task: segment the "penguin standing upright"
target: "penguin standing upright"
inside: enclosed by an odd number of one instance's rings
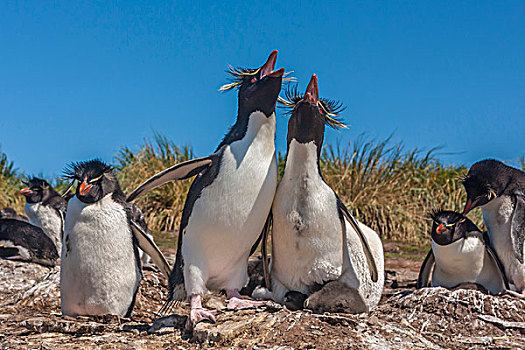
[[[24,209],[30,223],[41,228],[52,240],[56,246],[59,253],[61,250],[62,240],[62,236],[64,229],[64,222],[67,205],[66,200],[61,197],[52,187],[48,182],[42,179],[33,177],[27,183],[28,186],[20,190],[20,194],[24,195],[26,199],[26,203]]]
[[[190,188],[183,210],[179,233],[176,262],[169,280],[170,295],[161,312],[168,311],[175,302],[190,296],[191,308],[190,321],[195,323],[203,319],[214,319],[214,313],[202,307],[201,295],[211,290],[226,290],[229,308],[242,308],[255,306],[256,302],[240,298],[239,289],[248,283],[247,265],[249,256],[257,244],[275,193],[277,177],[277,169],[274,143],[276,126],[275,109],[283,78],[284,68],[274,71],[278,51],[273,51],[264,65],[257,69],[238,69],[230,67],[230,73],[235,80],[220,89],[225,90],[238,88],[238,111],[237,120],[213,154],[174,166],[152,177],[136,189],[127,199],[132,200],[142,193],[172,180],[188,178],[197,175]]]
[[[524,254],[525,232],[525,172],[508,166],[496,160],[488,159],[476,163],[470,168],[468,173],[462,181],[467,193],[467,200],[464,210],[464,215],[476,207],[481,207],[485,224],[488,230],[491,244],[503,264],[507,278],[515,287],[520,297],[525,297],[525,273]]]
[[[66,177],[79,182],[75,196],[70,199],[66,216],[64,238],[61,259],[60,284],[62,313],[70,316],[83,315],[112,314],[123,316],[129,316],[134,305],[136,293],[141,279],[141,267],[137,245],[145,242],[154,245],[149,239],[145,231],[146,225],[140,212],[136,206],[125,201],[125,196],[115,175],[109,166],[98,160],[75,163],[67,170]],[[166,275],[170,272],[165,260],[158,265]],[[141,245],[144,250],[149,253],[156,262],[156,255]]]
[[[278,187],[272,207],[272,256],[270,274],[272,298],[280,304],[292,299],[301,302],[327,282],[336,280],[357,291],[361,299],[354,310],[361,310],[364,303],[369,309],[379,303],[384,281],[384,266],[382,245],[378,235],[370,228],[354,219],[336,194],[324,180],[319,165],[320,154],[324,138],[325,124],[335,128],[344,127],[344,124],[336,119],[336,115],[342,106],[337,102],[319,98],[317,77],[314,73],[303,96],[295,90],[288,90],[286,95],[288,100],[283,102],[293,109],[288,126],[287,144],[288,149],[283,178]],[[293,308],[302,308],[301,304]]]
[[[431,285],[435,287],[439,286],[447,288],[453,288],[465,283],[474,283],[480,285],[494,295],[504,293],[508,288],[508,283],[501,264],[496,254],[489,245],[488,236],[483,234],[469,219],[457,212],[440,210],[430,214],[433,221],[431,236],[431,249],[421,267],[417,287],[421,288],[429,285],[431,275]],[[435,269],[431,272],[433,265]]]

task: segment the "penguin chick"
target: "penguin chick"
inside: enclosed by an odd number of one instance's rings
[[[349,287],[338,281],[331,281],[325,285],[322,289],[310,295],[305,302],[305,308],[306,308],[318,313],[330,312],[335,313],[348,313],[350,314],[369,313],[369,307],[363,298],[356,289]]]
[[[517,291],[521,293],[521,297],[525,297],[525,270],[524,255],[525,233],[525,173],[520,170],[510,167],[496,160],[488,159],[476,163],[470,168],[468,173],[462,181],[467,193],[467,199],[464,210],[464,215],[474,208],[481,207],[483,214],[483,218],[489,234],[491,245],[500,258],[510,283],[514,285]]]
[[[27,187],[21,189],[19,193],[25,196],[26,202],[24,209],[30,223],[41,228],[53,241],[59,253],[61,251],[62,239],[64,228],[64,222],[67,205],[67,201],[59,195],[47,181],[34,177],[27,182]]]
[[[501,264],[496,254],[489,245],[488,236],[483,234],[469,219],[457,212],[440,210],[432,213],[431,216],[433,223],[431,234],[431,243],[432,249],[422,265],[417,284],[419,288],[429,285],[430,271],[435,264],[431,279],[432,286],[437,287],[454,288],[462,284],[476,284],[480,285],[494,295],[504,293],[508,287],[507,281]]]

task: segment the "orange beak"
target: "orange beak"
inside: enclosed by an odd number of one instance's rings
[[[86,182],[84,182],[80,185],[79,190],[80,195],[85,195],[93,186],[89,184],[86,184]]]
[[[443,225],[441,224],[437,227],[436,232],[439,234],[443,233],[446,229],[447,228]]]
[[[20,191],[20,194],[25,195],[31,194],[32,192],[30,188],[26,187],[24,189],[23,187]]]

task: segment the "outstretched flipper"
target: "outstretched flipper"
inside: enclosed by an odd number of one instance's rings
[[[378,272],[376,264],[367,240],[360,228],[358,223],[354,217],[350,213],[346,207],[338,197],[337,198],[338,209],[342,215],[351,225],[358,235],[362,244],[364,253],[366,258],[371,276],[371,280],[374,282],[378,282]],[[343,226],[343,234],[345,237],[344,243],[346,243],[344,246],[347,246],[346,231],[345,226]]]
[[[419,273],[417,282],[416,287],[418,289],[430,286],[431,284],[431,273],[433,268],[435,264],[435,257],[432,250],[431,248],[424,260]]]
[[[135,221],[131,220],[130,222],[133,233],[137,241],[138,246],[147,254],[151,257],[153,261],[164,275],[169,278],[170,273],[170,269],[169,265],[164,256],[155,243],[146,233]]]
[[[130,194],[126,200],[128,202],[132,201],[142,194],[151,190],[170,181],[186,179],[196,175],[213,164],[213,162],[217,160],[217,155],[215,153],[208,156],[187,161],[173,166],[163,171],[158,173],[147,180],[143,183]]]
[[[522,265],[524,262],[524,253],[525,231],[525,195],[522,193],[515,193],[513,196],[514,207],[514,211],[511,224],[511,239],[515,255],[518,260]]]

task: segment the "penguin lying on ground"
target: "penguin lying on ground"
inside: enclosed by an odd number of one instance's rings
[[[260,303],[242,298],[238,291],[248,282],[247,265],[249,256],[256,248],[275,193],[277,177],[277,170],[274,141],[276,124],[275,107],[283,79],[284,68],[274,71],[278,51],[273,51],[264,65],[257,69],[239,69],[230,67],[230,73],[235,80],[220,89],[225,90],[238,88],[238,111],[237,120],[212,155],[176,165],[154,176],[138,187],[127,199],[132,200],[145,192],[172,180],[188,178],[197,175],[190,188],[183,210],[179,233],[176,262],[169,280],[170,294],[160,313],[170,312],[176,301],[190,297],[191,309],[190,320],[192,324],[204,319],[214,320],[214,313],[202,307],[201,296],[211,290],[226,290],[228,308],[237,309],[251,307]]]
[[[319,165],[319,160],[324,138],[325,124],[335,128],[346,126],[335,118],[342,105],[336,102],[319,98],[317,77],[314,73],[304,95],[298,94],[296,90],[287,90],[285,105],[293,108],[288,125],[288,150],[283,177],[278,187],[272,207],[272,219],[267,221],[268,227],[272,221],[272,255],[270,276],[266,275],[267,286],[271,287],[271,295],[274,300],[294,308],[302,308],[301,302],[308,303],[307,297],[318,290],[327,282],[336,281],[356,291],[357,298],[354,305],[347,305],[347,312],[363,312],[379,303],[384,282],[384,262],[382,245],[378,235],[370,228],[354,219],[336,194],[324,180]],[[328,292],[327,297],[333,296],[333,291]],[[316,297],[316,304],[320,304],[319,297]]]
[[[136,294],[142,275],[137,244],[150,255],[165,275],[169,275],[169,267],[162,254],[146,234],[147,226],[138,207],[125,201],[125,196],[115,175],[109,166],[98,160],[73,163],[67,171],[66,177],[79,182],[75,196],[70,199],[66,216],[64,238],[61,259],[60,284],[62,314],[71,316],[84,315],[114,314],[122,316],[129,316],[133,308]]]
[[[433,222],[431,234],[431,244],[432,248],[425,259],[421,267],[416,288],[431,286],[435,287],[439,286],[451,289],[463,284],[474,283],[481,286],[493,295],[504,293],[508,288],[508,283],[501,264],[496,254],[489,245],[488,236],[484,234],[467,218],[457,212],[440,210],[431,214]]]
[[[473,165],[466,176],[462,181],[467,193],[467,200],[464,210],[464,215],[476,207],[481,207],[485,224],[488,230],[491,244],[503,264],[509,283],[513,284],[518,292],[516,296],[525,298],[525,272],[524,255],[525,233],[525,172],[508,166],[498,161],[489,159],[478,162]]]
[[[26,222],[29,223],[29,219],[26,216],[20,215],[16,212],[16,210],[10,207],[6,207],[0,210],[0,219],[13,219]]]
[[[0,219],[0,257],[10,259],[21,260],[33,262],[46,266],[51,267],[55,266],[59,256],[57,249],[53,241],[46,235],[42,229],[24,221],[10,218]]]
[[[45,180],[33,177],[27,183],[28,186],[20,190],[20,194],[24,195],[26,199],[25,212],[29,219],[30,223],[41,228],[52,240],[56,246],[59,253],[61,249],[62,237],[64,226],[64,222],[67,205],[66,200],[61,197]]]

